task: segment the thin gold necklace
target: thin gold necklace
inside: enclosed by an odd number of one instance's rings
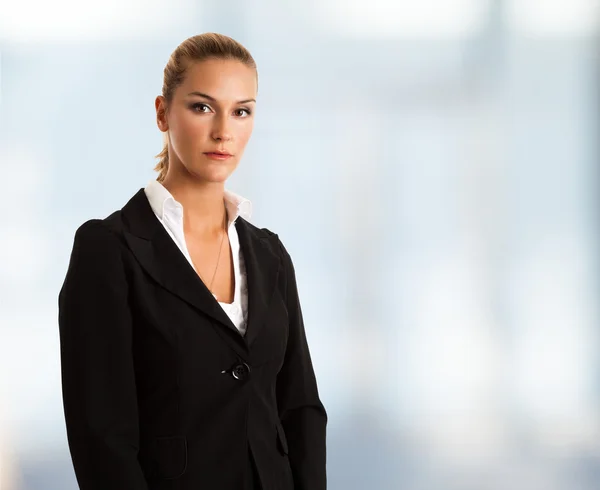
[[[224,229],[222,235],[219,250],[217,261],[213,275],[210,283],[208,288],[211,293],[215,298],[216,299],[217,299],[217,295],[212,291],[212,285],[214,281],[218,267],[220,259],[222,247],[224,239],[226,232],[227,212],[225,208],[223,227]]]

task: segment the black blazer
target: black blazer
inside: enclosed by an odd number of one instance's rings
[[[81,490],[242,490],[249,471],[249,449],[253,455],[264,490],[326,490],[326,434],[327,414],[320,400],[304,328],[292,259],[276,234],[265,228],[259,229],[239,216],[235,224],[246,263],[249,293],[247,334],[242,337],[154,214],[142,188],[122,208],[104,219],[89,219],[77,229],[66,276],[58,297],[62,388],[68,443],[77,480]]]

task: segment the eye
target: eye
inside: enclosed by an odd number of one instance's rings
[[[202,110],[198,111],[197,109],[199,108],[203,109],[204,108],[210,109],[211,108],[207,105],[203,103],[195,103],[190,106],[193,111],[197,112],[201,112],[202,113],[207,111]]]
[[[245,112],[246,114],[246,116],[240,116],[243,117],[248,117],[251,113],[252,112],[248,109],[244,108],[239,108],[241,109],[237,109],[235,112],[239,115],[240,112]]]

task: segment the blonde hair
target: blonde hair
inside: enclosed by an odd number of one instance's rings
[[[183,83],[187,67],[192,62],[198,62],[210,59],[220,59],[237,60],[256,70],[256,63],[248,50],[238,42],[230,37],[221,34],[209,32],[190,37],[180,44],[171,55],[164,69],[164,76],[162,90],[162,95],[168,105],[172,100],[175,89]],[[154,168],[159,174],[156,180],[162,182],[166,175],[169,163],[168,144],[168,137],[165,132],[164,139],[164,146],[161,152],[154,157],[160,159]]]

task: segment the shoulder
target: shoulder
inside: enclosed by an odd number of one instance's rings
[[[79,247],[84,246],[84,247],[105,252],[109,249],[118,249],[123,242],[122,224],[120,218],[120,211],[115,211],[105,218],[92,218],[85,221],[76,228],[74,236],[74,246]]]
[[[135,209],[139,204],[143,188],[129,198],[125,205],[119,208],[115,208],[106,215],[89,219],[78,225],[74,233],[73,248],[78,256],[88,258],[96,256],[98,260],[121,261],[127,258],[129,248],[126,237],[131,224],[129,220],[135,219],[135,215],[127,217],[126,208]]]
[[[238,219],[242,220],[246,228],[252,235],[268,245],[271,248],[272,252],[279,256],[284,262],[289,262],[291,258],[278,233],[267,227],[259,227],[240,217]]]
[[[119,291],[123,291],[127,284],[127,278],[123,250],[118,237],[106,224],[104,220],[94,218],[86,221],[79,225],[75,232],[72,247],[68,261],[68,265],[66,275],[59,293],[59,303],[64,306],[65,295],[70,298],[71,304],[75,304],[85,293],[92,292],[111,291],[112,294]]]
[[[259,227],[254,224],[247,219],[241,216],[238,216],[238,220],[242,223],[251,234],[256,236],[260,238],[269,238],[277,235],[276,233],[265,227]]]

